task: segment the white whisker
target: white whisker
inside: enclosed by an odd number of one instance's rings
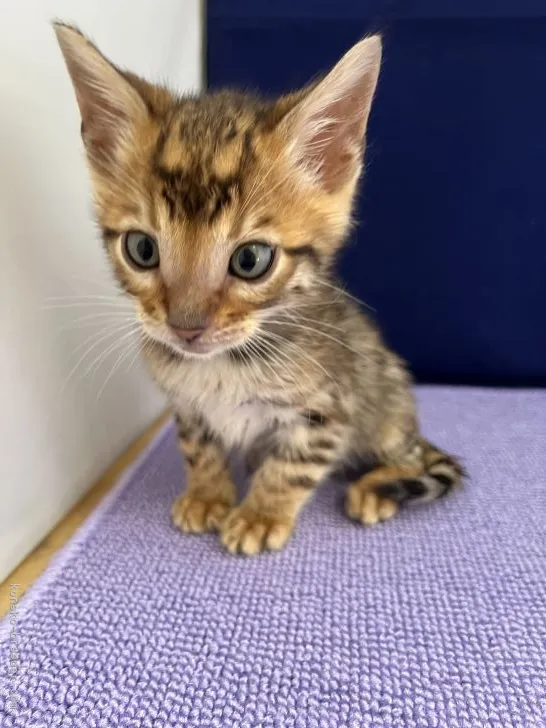
[[[306,359],[321,370],[336,387],[340,393],[339,385],[335,380],[331,373],[314,357],[313,357],[300,346],[287,338],[275,333],[267,331],[263,331],[262,333],[267,336],[271,337],[275,340],[280,341],[292,348],[297,353]]]
[[[307,375],[304,368],[292,359],[286,352],[282,352],[274,348],[272,343],[258,336],[252,343],[258,347],[258,351],[264,353],[272,359],[289,378],[289,379],[305,400],[308,395],[299,384],[294,374],[286,364],[298,366],[305,376]],[[262,360],[264,364],[268,364],[267,360]]]
[[[121,319],[130,322],[134,322],[134,317],[124,312],[117,312],[102,312],[93,314],[89,314],[70,321],[68,324],[60,328],[61,331],[94,325],[98,325],[102,326],[110,320],[117,323]]]
[[[119,290],[117,288],[117,284],[112,278],[109,283],[102,280],[96,280],[88,279],[80,275],[75,274],[70,277],[74,280],[77,280],[87,285],[91,286],[95,286],[103,291],[109,292],[113,294],[115,292],[119,294]],[[105,277],[109,275],[109,273],[104,272]]]
[[[133,367],[142,351],[143,351],[149,346],[149,342],[147,340],[142,344],[139,340],[136,343],[136,350],[127,367],[126,368],[126,373],[129,373]]]
[[[72,353],[75,354],[79,352],[83,347],[91,341],[101,340],[111,335],[123,332],[131,325],[137,326],[139,324],[134,321],[122,321],[124,322],[117,323],[108,327],[101,327],[101,329],[93,332],[89,335],[76,347],[74,349]]]
[[[118,304],[114,302],[100,301],[90,302],[92,301],[74,301],[72,302],[62,302],[50,304],[43,306],[41,310],[65,310],[81,308],[83,307],[87,309],[95,309],[106,308],[111,310],[121,311],[134,312],[134,306],[123,304]]]
[[[118,338],[96,357],[82,374],[82,378],[85,379],[94,370],[98,369],[99,365],[114,351],[120,346],[129,338],[135,335],[135,330],[131,330],[123,335],[121,338]]]
[[[294,309],[287,309],[282,312],[282,315],[289,317],[289,320],[294,321],[302,321],[326,327],[334,330],[335,331],[339,331],[339,325],[332,324],[319,319],[315,319],[301,315]]]
[[[295,327],[304,330],[320,335],[331,340],[345,348],[358,356],[362,356],[362,353],[351,347],[343,341],[325,332],[313,327],[301,324],[288,320],[269,320],[271,323]]]
[[[262,355],[260,359],[260,363],[266,366],[272,374],[275,380],[276,380],[282,384],[282,380],[280,378],[278,373],[267,360],[265,360]],[[264,353],[260,349],[256,341],[252,340],[247,342],[248,349],[259,356]]]
[[[253,361],[252,356],[247,347],[249,342],[245,342],[240,348],[240,351],[244,358],[247,367],[246,372],[248,374],[252,387],[256,392],[260,392],[260,386],[261,386],[255,371],[255,365]]]
[[[52,302],[63,301],[90,300],[106,300],[129,304],[128,300],[120,295],[114,295],[96,294],[80,294],[65,296],[53,296],[45,298],[44,300]]]
[[[123,361],[131,354],[133,350],[131,348],[127,349],[123,348],[121,353],[113,366],[110,371],[99,391],[97,397],[97,402],[107,385]],[[136,342],[137,348],[137,354],[139,349],[138,342]]]
[[[376,313],[375,309],[360,299],[354,296],[343,289],[333,284],[322,279],[317,279],[316,282],[337,292],[359,304],[362,305],[371,311]]]
[[[98,337],[92,337],[92,342],[85,350],[71,370],[64,382],[61,391],[61,395],[65,390],[75,373],[89,354],[98,346],[109,339],[112,336],[117,335],[127,329],[127,324],[110,330],[106,332],[97,332]],[[82,344],[81,343],[75,350],[74,354],[82,348]],[[130,332],[134,333],[138,328],[140,324],[135,324],[135,329]],[[83,345],[89,344],[89,339],[85,340]]]

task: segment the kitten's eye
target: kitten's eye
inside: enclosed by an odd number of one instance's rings
[[[274,248],[266,243],[256,242],[241,245],[233,254],[230,260],[229,271],[234,276],[244,279],[256,279],[262,276],[269,270],[274,258]]]
[[[155,240],[145,233],[137,231],[133,231],[126,234],[124,242],[125,252],[131,263],[140,268],[149,269],[159,266],[159,250]]]

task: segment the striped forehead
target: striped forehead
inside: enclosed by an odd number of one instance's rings
[[[171,221],[182,218],[210,225],[240,196],[244,181],[253,157],[251,130],[239,130],[235,120],[228,118],[213,127],[203,124],[202,135],[198,134],[194,122],[190,126],[183,118],[170,124],[169,129],[160,132],[153,157],[152,170],[158,181],[160,193]]]

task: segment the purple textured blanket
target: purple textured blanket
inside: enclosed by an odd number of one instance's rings
[[[465,490],[432,505],[409,509],[390,523],[369,530],[349,522],[340,510],[341,485],[326,485],[303,515],[298,532],[284,552],[250,559],[226,555],[215,536],[193,537],[179,534],[169,523],[169,504],[181,486],[181,468],[172,428],[166,429],[110,498],[2,626],[0,649],[0,723],[1,727],[40,728],[196,727],[217,728],[536,728],[546,725],[546,393],[431,388],[419,392],[424,431],[439,444],[462,455],[472,477]]]

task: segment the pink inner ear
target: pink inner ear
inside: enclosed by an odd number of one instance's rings
[[[65,26],[58,26],[56,30],[60,45],[72,80],[81,114],[82,124],[81,132],[88,154],[93,161],[103,165],[110,164],[116,147],[130,120],[142,112],[144,105],[137,92],[119,70],[104,57],[95,46],[77,31]]]
[[[331,104],[323,113],[332,119],[305,143],[305,154],[306,160],[313,169],[317,170],[321,182],[327,192],[333,192],[344,184],[355,174],[362,148],[362,138],[364,134],[367,113],[362,103],[362,99],[355,94]]]
[[[109,99],[97,88],[94,79],[83,69],[78,68],[73,76],[82,119],[81,134],[87,149],[96,162],[105,163],[110,161],[113,153],[120,130],[128,121],[128,116],[122,109],[120,105]]]
[[[378,75],[381,56],[381,42],[379,37],[374,36],[355,45],[323,80],[312,87],[289,115],[289,121],[294,124],[290,130],[296,135],[296,146],[300,160],[304,167],[314,172],[318,181],[326,191],[333,192],[357,179],[364,147],[364,135]]]
[[[82,104],[82,137],[89,151],[95,160],[101,162],[106,162],[110,160],[115,147],[120,128],[128,121],[127,116],[116,106],[97,94],[93,102]]]

